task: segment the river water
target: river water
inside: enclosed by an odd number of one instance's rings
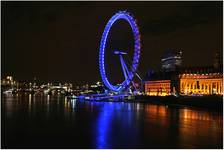
[[[2,132],[1,137],[1,142],[2,148],[223,148],[223,117],[221,112],[210,111],[197,108],[179,107],[152,104],[119,102],[93,102],[72,100],[68,100],[62,96],[42,96],[20,95],[2,95],[1,105],[2,109],[1,114],[1,128]]]

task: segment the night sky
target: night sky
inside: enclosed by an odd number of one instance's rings
[[[205,66],[212,65],[214,52],[219,51],[222,53],[223,47],[223,41],[222,37],[223,33],[223,10],[222,2],[1,2],[1,45],[1,68],[2,76],[8,75],[12,75],[19,81],[29,81],[36,77],[39,81],[48,82],[70,82],[77,84],[92,83],[101,79],[99,74],[98,61],[99,45],[104,28],[107,22],[113,14],[120,10],[126,10],[132,13],[137,20],[141,35],[141,40],[142,46],[139,67],[139,71],[143,76],[149,68],[157,70],[161,67],[160,59],[167,48],[182,49],[183,53],[183,66]],[[110,34],[111,44],[107,47],[120,47],[130,49],[129,47],[132,43],[130,26],[124,22],[118,23],[111,29],[113,30]]]

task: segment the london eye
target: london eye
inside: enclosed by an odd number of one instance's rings
[[[106,25],[101,39],[99,53],[99,67],[100,73],[103,83],[108,90],[115,92],[121,92],[127,89],[133,81],[133,79],[136,74],[137,69],[139,61],[140,55],[141,44],[140,43],[140,35],[138,27],[136,21],[132,15],[129,12],[125,11],[120,11],[118,12],[112,16]],[[128,52],[126,52],[120,50],[116,50],[120,48],[118,48],[114,50],[114,54],[119,56],[120,61],[124,77],[124,81],[118,84],[114,85],[109,81],[108,76],[106,72],[105,59],[106,59],[105,54],[106,48],[105,48],[107,43],[108,35],[114,23],[118,21],[119,20],[123,20],[127,21],[130,26],[132,30],[132,34],[134,38],[134,49],[133,56],[130,63],[127,63],[124,58],[127,53]]]

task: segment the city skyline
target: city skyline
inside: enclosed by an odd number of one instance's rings
[[[127,10],[131,12],[137,20],[140,30],[142,45],[139,67],[138,70],[144,75],[149,68],[157,69],[161,68],[161,57],[167,48],[181,49],[183,52],[183,66],[205,66],[212,65],[213,61],[213,56],[216,51],[222,52],[222,2],[2,2],[2,75],[12,75],[19,80],[31,80],[35,77],[44,82],[50,81],[69,82],[80,84],[101,80],[98,67],[98,61],[99,47],[101,36],[107,21],[117,10]],[[113,33],[112,37],[117,37],[121,31],[120,35],[125,37],[116,39],[119,44],[123,42],[122,40],[131,37],[125,36],[128,32],[126,24],[120,24]],[[123,46],[128,47],[128,40]]]

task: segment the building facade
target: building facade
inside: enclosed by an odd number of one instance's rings
[[[1,86],[16,86],[17,82],[14,80],[12,76],[7,76],[1,80]]]
[[[220,53],[216,52],[214,56],[213,66],[197,67],[182,67],[181,64],[182,60],[181,59],[182,52],[176,53],[172,51],[166,51],[162,60],[161,59],[162,64],[162,68],[159,72],[151,71],[146,75],[144,81],[145,95],[156,96],[179,95],[223,95],[223,65],[221,62],[221,58]]]
[[[158,80],[156,81],[146,81],[145,84],[145,94],[151,96],[167,96],[171,94],[171,81],[169,80]]]
[[[221,70],[220,69],[216,69],[212,67],[206,67],[202,68],[193,68],[193,69],[182,72],[179,74],[180,94],[187,95],[201,94],[204,95],[211,95],[215,94],[219,95],[223,95],[223,74]]]
[[[223,73],[217,70],[211,68],[208,73],[207,71],[206,73],[207,68],[187,68],[189,69],[184,69],[176,71],[176,73],[164,73],[165,75],[160,77],[158,73],[156,73],[149,78],[149,79],[144,82],[145,88],[145,94],[147,95],[154,96],[158,96],[179,95],[212,95],[216,94],[217,95],[223,95]],[[154,76],[158,76],[155,79]]]

